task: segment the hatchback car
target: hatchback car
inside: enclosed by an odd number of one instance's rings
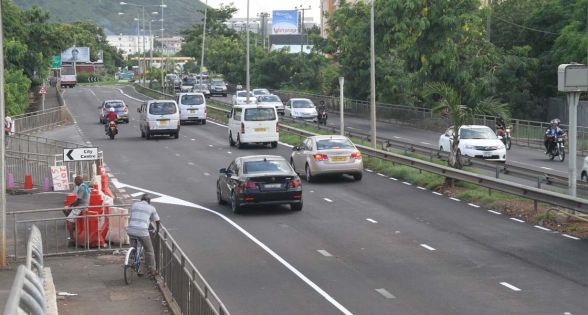
[[[314,104],[310,99],[302,98],[291,98],[285,105],[285,115],[297,119],[316,121],[318,116],[318,113]]]
[[[118,116],[118,122],[122,122],[129,123],[128,106],[121,100],[107,100],[102,102],[102,104],[97,108],[100,110],[100,114],[99,120],[101,124],[105,123],[105,118],[111,108],[115,108],[115,112]]]
[[[338,135],[320,135],[306,138],[302,144],[298,146],[294,146],[290,159],[290,163],[296,172],[305,175],[305,179],[310,183],[317,175],[338,174],[348,174],[358,181],[362,179],[363,166],[363,162],[361,153],[347,137]]]
[[[234,213],[239,213],[243,206],[252,205],[264,205],[289,204],[293,211],[301,211],[303,206],[301,180],[284,158],[280,156],[268,155],[259,155],[255,156],[249,156],[239,157],[232,161],[227,168],[220,169],[217,184],[217,200],[220,205],[230,201],[231,208]]]
[[[237,105],[254,104],[256,103],[256,99],[254,95],[250,90],[249,95],[249,100],[247,103],[247,91],[243,90],[237,91],[235,95],[233,95],[232,102],[233,106]]]
[[[270,105],[274,106],[279,114],[284,115],[284,105],[278,95],[262,95],[257,97],[257,104],[260,105]]]
[[[460,154],[465,156],[497,161],[506,161],[506,149],[502,141],[497,136],[491,128],[483,125],[464,125],[459,128],[459,144],[458,149]],[[453,139],[453,127],[449,127],[444,134],[440,135],[438,147],[440,151],[450,152]]]

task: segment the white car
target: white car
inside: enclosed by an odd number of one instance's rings
[[[253,93],[249,91],[249,100],[248,104],[246,101],[247,95],[247,91],[243,90],[239,90],[241,91],[237,91],[235,95],[233,95],[232,102],[233,106],[237,105],[256,104],[256,99]]]
[[[504,145],[491,128],[481,125],[464,125],[459,128],[459,142],[458,149],[461,155],[471,157],[480,158],[488,160],[499,161],[503,162],[506,161],[506,149]],[[439,150],[447,152],[451,151],[451,144],[453,140],[453,127],[449,127],[444,134],[441,135],[439,139]]]
[[[587,181],[588,183],[588,156],[584,158],[583,167],[582,167],[580,179],[583,181]]]
[[[257,89],[253,89],[252,92],[256,97],[258,96],[265,95],[269,95],[271,94],[268,89],[260,88],[255,88]]]
[[[310,99],[302,98],[291,98],[285,105],[285,110],[284,108],[285,115],[297,119],[316,121],[317,119],[318,113],[314,104]]]
[[[278,95],[262,95],[257,97],[257,104],[260,105],[270,105],[274,106],[279,114],[284,115],[284,105]]]

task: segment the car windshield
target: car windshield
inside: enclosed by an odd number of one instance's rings
[[[213,85],[224,85],[224,81],[216,81],[214,80],[210,83]]]
[[[463,128],[465,129],[460,129],[460,139],[495,139],[497,138],[494,132],[489,128]]]
[[[276,118],[275,112],[274,108],[249,108],[245,110],[245,121],[268,121],[275,120]]]
[[[265,89],[257,89],[253,91],[254,95],[262,95],[269,94],[269,91]]]
[[[281,104],[281,101],[279,97],[275,95],[267,95],[269,96],[264,96],[260,97],[260,101],[265,102],[280,102]]]
[[[292,107],[295,108],[314,108],[314,106],[310,101],[306,100],[296,100],[292,102]]]
[[[181,104],[186,105],[200,105],[204,103],[204,97],[201,95],[183,95],[181,98]]]
[[[237,93],[237,97],[246,97],[247,93],[246,91],[238,91]],[[253,93],[249,92],[251,93],[249,93],[251,98],[252,97],[254,96]]]
[[[348,139],[340,138],[336,138],[338,139],[324,139],[318,140],[316,141],[317,149],[318,150],[339,149],[353,149],[354,147],[353,143]]]
[[[244,162],[243,167],[243,174],[267,173],[290,174],[291,170],[289,164],[284,160],[261,160],[259,161],[250,161]]]
[[[168,102],[155,102],[150,104],[149,110],[149,114],[158,115],[165,115],[172,114],[176,113],[176,106],[174,103]]]
[[[108,109],[112,108],[119,109],[124,107],[124,104],[120,102],[108,102],[110,103],[106,103],[104,107]]]
[[[195,79],[185,79],[183,82],[184,85],[195,85],[197,83]]]

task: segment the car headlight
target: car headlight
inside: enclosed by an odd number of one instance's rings
[[[468,149],[475,149],[475,146],[471,145],[465,145],[465,148]]]

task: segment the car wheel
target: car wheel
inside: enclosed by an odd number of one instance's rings
[[[230,131],[229,136],[229,143],[231,147],[234,147],[236,144],[232,137],[232,133]]]
[[[581,176],[581,180],[583,181],[587,181],[588,183],[588,176],[586,172],[582,172]]]
[[[241,209],[238,198],[235,192],[233,191],[231,195],[231,208],[234,214],[240,213]]]
[[[309,165],[307,164],[305,167],[305,180],[310,183],[311,182],[312,182],[314,178],[311,172]]]
[[[222,205],[226,203],[222,198],[222,195],[221,190],[219,185],[217,183],[217,201],[219,205]]]
[[[360,181],[362,178],[363,174],[361,173],[357,173],[352,175],[355,181]]]
[[[237,136],[236,145],[238,149],[242,149],[244,146],[243,142],[242,144],[240,140],[240,135],[238,134]]]
[[[179,131],[176,131],[173,136],[174,136],[175,139],[178,139],[179,137]]]
[[[303,203],[302,201],[299,203],[294,203],[290,204],[290,206],[292,211],[301,211],[303,207]]]
[[[207,121],[205,120],[207,119],[204,119],[200,122],[204,125],[205,125]]]
[[[127,125],[128,124],[130,120],[129,119],[125,119],[124,121]]]
[[[151,139],[151,134],[149,130],[148,130],[146,131],[145,132],[145,137],[147,140]]]

